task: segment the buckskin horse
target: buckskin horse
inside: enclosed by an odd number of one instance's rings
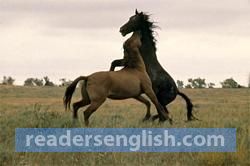
[[[132,36],[126,40],[123,46],[124,50],[124,59],[127,65],[122,69],[118,71],[109,71],[97,72],[92,74],[88,76],[81,76],[75,79],[67,88],[65,92],[64,101],[64,105],[66,109],[70,108],[71,99],[77,85],[80,80],[85,80],[82,86],[82,99],[79,101],[73,104],[73,119],[77,119],[77,112],[79,108],[84,106],[89,105],[87,109],[84,112],[84,117],[85,125],[88,126],[89,122],[89,118],[93,112],[95,112],[104,102],[106,98],[122,100],[121,99],[133,98],[145,104],[148,108],[144,120],[148,120],[150,117],[150,102],[141,95],[142,93],[146,94],[156,107],[159,117],[160,122],[167,120],[167,118],[171,124],[171,120],[168,116],[163,107],[159,103],[155,94],[152,88],[152,84],[150,79],[146,71],[146,67],[140,54],[139,48],[141,47],[141,32],[137,31],[132,34]]]
[[[158,100],[163,107],[164,105],[164,110],[168,113],[167,107],[166,106],[174,100],[178,94],[186,101],[187,113],[187,117],[188,121],[198,119],[193,116],[192,111],[193,105],[191,101],[188,96],[183,93],[179,91],[172,77],[168,74],[157,60],[156,51],[156,40],[154,36],[154,32],[153,29],[157,27],[149,18],[149,15],[142,12],[139,13],[136,9],[135,15],[131,16],[128,22],[123,25],[120,29],[120,33],[125,36],[131,32],[137,31],[141,31],[141,39],[142,45],[140,48],[140,52],[146,67],[146,70],[152,82],[153,88]],[[126,66],[126,61],[123,59],[116,59],[111,64],[110,71],[114,71],[116,66]],[[157,115],[153,116],[153,120],[157,119],[160,116]]]

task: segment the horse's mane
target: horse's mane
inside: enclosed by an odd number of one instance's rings
[[[156,43],[157,41],[155,37],[155,33],[154,29],[159,27],[154,24],[156,23],[150,20],[150,15],[143,13],[142,17],[143,17],[142,25],[143,29],[141,31],[147,32],[144,34],[143,32],[140,40],[141,40],[143,44],[144,37],[143,34],[148,36],[146,37],[150,39],[148,40],[151,40],[154,53],[156,50]],[[129,55],[129,57],[123,57],[126,59],[126,63],[125,67],[134,68],[138,67],[138,65],[140,62],[141,61],[144,65],[143,59],[142,61],[141,56],[134,56]],[[124,56],[126,54],[125,52]],[[126,51],[125,49],[124,51]]]
[[[145,13],[143,13],[143,24],[145,24],[141,27],[145,28],[142,30],[147,32],[147,35],[152,42],[153,44],[153,48],[155,52],[157,48],[156,47],[156,43],[157,41],[155,37],[156,32],[154,30],[155,28],[159,28],[156,24],[155,26],[155,22],[150,20],[150,15]],[[142,36],[142,41],[144,40],[144,36]]]

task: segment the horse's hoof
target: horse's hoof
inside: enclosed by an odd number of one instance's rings
[[[168,119],[162,118],[159,117],[159,122],[161,123],[166,121]]]
[[[173,121],[170,117],[169,120],[170,125],[174,124],[173,123]]]
[[[85,126],[88,127],[89,125],[89,121],[85,121]]]
[[[154,115],[153,117],[152,115],[152,121],[154,121],[160,117],[158,115]]]
[[[194,116],[193,115],[190,117],[188,117],[187,122],[190,122],[195,120],[200,121],[202,120],[200,120]]]
[[[144,122],[149,120],[151,117],[151,115],[146,115],[143,119],[142,121]]]
[[[162,123],[166,121],[167,120],[168,120],[171,126],[173,124],[173,120],[172,119],[168,117],[167,119],[164,118],[159,118],[159,123]]]

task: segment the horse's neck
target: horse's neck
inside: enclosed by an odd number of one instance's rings
[[[138,50],[139,54],[136,55],[138,60],[137,63],[137,69],[141,71],[145,71],[146,73],[146,67],[142,57],[140,53],[139,47]]]
[[[125,41],[124,49],[129,49],[127,50],[128,62],[129,60],[135,69],[142,71],[146,71],[146,68],[143,59],[141,55],[140,49],[141,45],[141,33],[137,31],[135,31],[129,39]],[[139,41],[134,41],[137,40]],[[130,46],[133,45],[135,46]],[[130,50],[131,49],[133,50]]]
[[[130,46],[132,45],[130,44],[132,44],[138,47],[141,47],[141,35],[140,31],[136,31],[130,36],[132,37],[130,37],[126,40],[124,44]]]
[[[150,38],[150,36],[149,32],[145,31],[143,31],[142,34],[142,45],[140,51],[141,49],[141,54],[143,59],[146,66],[150,66],[152,64],[153,67],[154,65],[159,63],[157,59],[156,53],[155,44],[152,38]]]
[[[139,38],[140,40],[141,36],[141,31],[134,31],[132,35],[132,37]]]

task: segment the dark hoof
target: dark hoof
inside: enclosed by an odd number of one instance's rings
[[[159,121],[159,123],[162,123],[166,121],[167,120],[169,120],[169,122],[172,126],[173,122],[174,121],[170,118],[166,119],[164,118],[160,118],[159,117],[159,115],[156,115],[152,116],[152,121],[156,121],[155,120],[159,118]]]
[[[164,119],[160,120],[159,118],[159,123],[163,123],[167,120],[168,120],[171,126],[173,124],[173,120],[170,118],[169,119],[162,120]]]
[[[142,121],[144,122],[149,120],[151,116],[152,115],[148,115],[144,117]]]
[[[159,115],[156,115],[152,116],[152,121],[154,121],[159,118]]]
[[[162,123],[160,122],[164,122],[168,119],[161,117],[159,117],[159,122]]]
[[[170,125],[174,124],[173,123],[173,121],[170,117],[169,120]]]
[[[193,115],[189,117],[188,118],[187,122],[194,121],[195,120],[200,121],[202,120],[200,120],[194,116]]]

